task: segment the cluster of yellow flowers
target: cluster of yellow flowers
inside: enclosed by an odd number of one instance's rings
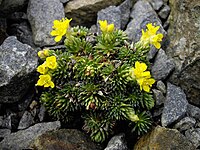
[[[101,33],[108,33],[113,32],[114,28],[114,24],[109,24],[108,25],[107,20],[102,21],[101,19],[99,22],[101,31],[103,32]]]
[[[151,77],[150,71],[146,71],[147,69],[147,65],[145,63],[141,63],[137,61],[135,63],[135,69],[133,66],[130,70],[130,72],[129,72],[131,77],[133,78],[131,79],[136,79],[137,82],[140,86],[140,90],[142,90],[142,89],[147,92],[150,92],[150,87],[153,86],[151,85],[155,83],[155,80],[152,78]]]
[[[158,49],[160,49],[161,45],[160,42],[162,41],[163,35],[164,34],[158,33],[160,34],[156,34],[160,27],[161,26],[153,26],[152,23],[150,23],[145,26],[147,26],[147,30],[145,32],[142,28],[142,35],[140,40],[144,45],[149,44],[147,45],[151,44],[153,45]]]
[[[60,20],[56,20],[52,23],[54,23],[54,26],[51,28],[54,28],[54,30],[52,30],[51,34],[52,36],[56,36],[55,39],[56,42],[59,42],[62,38],[65,34],[66,35],[67,32],[70,25],[69,24],[72,19],[63,18]]]
[[[130,69],[130,74],[131,78],[136,79],[137,83],[140,85],[140,89],[145,91],[148,92],[150,91],[150,87],[155,83],[155,81],[151,76],[150,72],[146,71],[147,67],[146,63],[141,63],[137,61],[135,64],[135,69],[134,67]],[[55,69],[57,65],[55,56],[50,56],[52,57],[47,57],[45,62],[37,68],[37,71],[44,75],[40,75],[38,82],[36,85],[41,86],[47,87],[49,86],[53,88],[54,86],[53,82],[51,80],[51,76],[47,74],[49,68],[50,69]],[[147,26],[147,30],[145,32],[142,28],[142,34],[141,38],[139,42],[143,45],[147,45],[151,44],[155,46],[158,50],[161,46],[160,42],[162,41],[163,35],[162,33],[157,34],[158,29],[161,27],[152,25],[152,23],[150,23],[145,26]],[[55,20],[52,28],[54,29],[51,33],[52,36],[56,36],[54,41],[59,42],[62,38],[65,34],[66,35],[70,26],[69,24],[72,19],[63,18],[60,20]],[[107,20],[102,21],[101,19],[99,22],[102,33],[110,33],[114,31],[114,24],[108,24]],[[48,52],[44,50],[44,51],[38,53],[39,57],[42,58],[46,57],[47,53]]]
[[[55,85],[54,84],[51,80],[51,78],[50,74],[48,74],[50,70],[52,70],[56,69],[57,65],[56,58],[55,56],[49,56],[49,50],[46,49],[38,52],[38,56],[42,59],[46,58],[46,61],[37,68],[37,73],[38,71],[41,75],[39,76],[39,80],[37,82],[36,86],[41,86],[54,88]]]

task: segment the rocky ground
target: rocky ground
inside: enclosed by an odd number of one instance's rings
[[[189,150],[200,149],[200,48],[200,0],[108,0],[14,0],[0,0],[0,149],[23,149],[32,148],[44,150],[58,150],[62,149],[71,150],[96,150],[100,149],[111,150],[125,150],[132,149],[137,150],[156,149],[161,150],[166,149]],[[127,133],[121,133],[113,136],[108,143],[101,145],[91,142],[89,138],[82,131],[75,129],[60,129],[64,126],[58,121],[51,120],[46,112],[44,107],[39,103],[38,96],[40,94],[34,86],[37,76],[35,71],[38,64],[37,52],[41,49],[48,47],[52,49],[62,49],[63,45],[57,46],[52,37],[49,33],[52,29],[52,24],[53,20],[65,17],[73,18],[72,25],[83,25],[91,28],[93,32],[98,31],[98,20],[108,20],[109,23],[114,23],[116,28],[124,30],[127,34],[130,41],[138,41],[141,35],[141,29],[144,29],[147,23],[151,22],[161,26],[159,31],[164,34],[164,39],[162,43],[162,48],[158,51],[152,47],[148,55],[149,60],[152,62],[152,75],[157,81],[154,87],[153,92],[156,103],[154,109],[150,112],[154,121],[153,127],[152,131],[141,137],[138,141],[131,139]]]

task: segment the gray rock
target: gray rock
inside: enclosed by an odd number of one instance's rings
[[[167,126],[182,118],[185,114],[187,109],[188,103],[187,99],[185,94],[181,88],[174,85],[170,83],[167,83],[167,91],[166,100],[164,104],[164,107],[163,112],[161,118],[161,122],[162,126]]]
[[[190,129],[185,132],[185,135],[188,140],[192,142],[190,143],[194,143],[192,144],[197,148],[199,145],[200,147],[200,128],[195,128],[197,129]]]
[[[164,94],[166,94],[166,87],[164,83],[160,80],[156,82],[158,83],[156,85],[157,89],[158,89]]]
[[[189,104],[188,103],[187,111],[187,115],[191,117],[195,118],[195,119],[200,121],[200,108],[197,107],[193,105]]]
[[[25,97],[20,101],[18,103],[18,109],[21,113],[22,112],[26,110],[27,110],[33,99],[34,95],[34,91],[33,90],[29,90],[29,91]]]
[[[6,39],[8,35],[7,34],[7,30],[6,32],[7,28],[7,22],[6,18],[0,18],[0,46],[2,44],[5,39]]]
[[[46,111],[45,107],[42,105],[41,105],[39,110],[38,117],[40,122],[42,122],[43,121],[45,117]]]
[[[18,129],[23,129],[27,128],[36,122],[34,120],[35,115],[34,117],[30,112],[26,111],[25,111],[21,119],[20,120],[19,124]]]
[[[70,0],[60,0],[61,3],[66,3]]]
[[[170,12],[170,7],[169,6],[165,4],[163,8],[159,11],[158,15],[163,19],[167,19],[168,16]]]
[[[189,102],[198,106],[200,106],[200,99],[199,101],[200,93],[200,78],[199,74],[200,70],[200,48],[199,50],[200,44],[200,17],[200,4],[198,0],[184,0],[184,2],[181,0],[170,0],[168,5],[172,6],[170,15],[168,19],[170,23],[168,34],[170,40],[170,44],[166,50],[167,55],[174,59],[176,65],[175,70],[170,78],[170,82],[179,85],[185,92],[187,96]]]
[[[1,2],[0,9],[0,16],[7,17],[7,15],[12,13],[16,11],[19,11],[21,9],[27,4],[28,0],[4,0]]]
[[[125,0],[123,3],[118,6],[121,12],[121,29],[124,30],[129,20],[131,9],[133,5],[133,1],[135,2],[135,0],[129,0]]]
[[[141,137],[135,145],[134,148],[134,150],[194,150],[195,148],[193,144],[183,135],[177,130],[175,129],[171,129],[158,126],[152,130],[152,131],[145,135]]]
[[[33,38],[33,34],[31,30],[30,26],[27,22],[23,21],[25,22],[20,23],[17,28],[16,31],[17,29],[16,33],[17,31],[16,35],[18,40],[23,43],[26,44],[30,45],[30,46],[35,48],[36,46],[34,43]]]
[[[158,51],[154,46],[150,45],[150,50],[147,55],[147,59],[150,60],[154,59]]]
[[[11,130],[9,129],[0,129],[0,139],[5,137],[11,134]]]
[[[51,36],[50,33],[52,31],[53,21],[55,20],[59,20],[65,17],[64,14],[64,9],[63,4],[59,1],[61,0],[29,0],[29,3],[27,11],[28,19],[31,25],[31,26],[33,33],[33,37],[35,45],[37,45],[41,47],[43,46],[50,45],[54,45],[57,43],[54,41],[54,37]]]
[[[25,94],[33,81],[34,83],[35,76],[33,73],[35,70],[37,66],[38,62],[37,51],[36,51],[29,46],[18,41],[16,37],[12,36],[9,36],[0,47],[0,99],[0,103],[11,103],[19,101]]]
[[[32,143],[35,138],[39,136],[48,131],[55,130],[59,128],[61,126],[59,121],[54,121],[56,122],[40,123],[30,127],[28,129],[17,131],[19,132],[12,133],[8,136],[3,139],[4,140],[0,142],[0,149],[16,149],[14,150],[28,149],[30,144]]]
[[[51,131],[47,132],[41,135],[35,139],[31,146],[33,149],[44,150],[100,150],[101,148],[91,141],[91,139],[82,132],[78,130],[74,129],[59,129],[61,130]]]
[[[152,116],[155,117],[159,117],[159,123],[160,121],[160,115],[161,115],[163,111],[163,107],[155,109],[154,109],[152,113]]]
[[[3,116],[0,116],[0,127],[2,127],[3,121]]]
[[[97,20],[98,31],[99,29],[100,31],[99,26],[99,20],[106,20],[108,21],[108,25],[109,24],[113,23],[115,26],[115,28],[120,29],[121,27],[121,12],[119,8],[115,6],[112,6],[108,7],[106,9],[102,9],[102,10],[98,12],[97,17],[98,15]]]
[[[155,78],[157,80],[162,80],[166,79],[166,78],[173,70],[175,66],[175,65],[172,59],[171,59],[166,55],[164,50],[160,49],[155,59],[155,61],[152,67],[151,73],[152,73],[153,78]]]
[[[195,126],[196,120],[194,118],[188,117],[186,117],[182,119],[177,123],[175,124],[174,128],[180,130],[178,131],[182,132],[186,130],[191,129]]]
[[[109,140],[107,147],[103,150],[128,150],[128,149],[125,139],[125,134],[120,134],[118,135],[117,135],[111,138],[110,142]]]
[[[18,118],[17,114],[12,112],[12,114],[11,112],[8,116],[7,114],[7,117],[4,117],[2,123],[1,127],[4,128],[10,129],[14,130],[18,128],[17,127],[19,120],[18,122]]]
[[[159,33],[163,33],[165,38],[165,36],[166,32],[164,30],[162,26],[162,22],[161,21],[158,17],[156,13],[153,9],[151,5],[150,5],[148,1],[144,0],[139,0],[141,1],[137,1],[135,5],[134,5],[130,16],[132,20],[129,22],[125,31],[126,32],[128,36],[130,41],[136,42],[139,41],[140,38],[142,33],[142,29],[146,29],[146,25],[149,23],[155,23],[155,24],[160,26]],[[163,40],[164,42],[164,39]]]
[[[155,10],[157,11],[158,10],[162,7],[164,3],[163,0],[149,0],[150,3],[154,9]]]
[[[74,0],[76,1],[72,0],[65,5],[65,16],[69,18],[73,18],[72,22],[71,23],[72,26],[79,25],[85,26],[89,27],[94,24],[97,17],[97,12],[110,6],[116,6],[120,4],[120,3],[124,1],[125,0]]]
[[[160,105],[164,104],[165,98],[163,95],[164,94],[160,91],[155,89],[153,89],[153,93],[155,101],[155,105],[157,106],[161,106]]]
[[[8,20],[12,20],[12,22],[21,22],[27,20],[27,14],[23,12],[15,12],[11,14],[7,17]]]

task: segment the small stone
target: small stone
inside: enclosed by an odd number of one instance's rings
[[[118,6],[121,12],[121,29],[124,30],[129,20],[130,15],[130,11],[132,7],[133,3],[132,5],[133,1],[131,0],[125,0],[123,3]]]
[[[168,20],[165,22],[164,21],[163,27],[167,32],[170,24]]]
[[[153,110],[152,115],[153,117],[159,117],[159,120],[160,120],[160,117],[159,116],[161,115],[163,111],[163,107],[156,109]],[[160,121],[159,121],[159,122],[160,122]]]
[[[156,10],[157,11],[158,10],[162,7],[164,3],[163,0],[150,0],[150,2],[151,4],[155,11]]]
[[[142,29],[146,29],[146,25],[149,23],[154,23],[158,26],[160,26],[158,32],[163,34],[164,35],[163,42],[160,44],[162,45],[164,44],[166,36],[166,31],[163,29],[161,20],[159,19],[157,14],[152,7],[148,1],[144,0],[138,0],[133,7],[130,15],[130,19],[131,19],[127,26],[126,30],[125,31],[128,36],[129,40],[135,43],[136,42],[140,40],[142,33]]]
[[[66,3],[70,0],[60,0],[61,3]]]
[[[0,116],[0,127],[2,127],[3,121],[3,116]]]
[[[166,87],[164,83],[160,80],[158,81],[157,82],[156,86],[158,90],[159,90],[164,94],[166,94]]]
[[[161,122],[162,126],[167,126],[182,118],[185,114],[187,109],[188,103],[187,99],[185,94],[181,88],[174,85],[170,83],[167,83],[167,91],[166,100],[165,100],[163,112],[161,118]]]
[[[161,18],[166,20],[169,15],[170,11],[170,7],[169,6],[165,4],[163,8],[160,10],[158,14]]]
[[[187,111],[187,115],[196,119],[200,121],[200,108],[197,107],[193,105],[189,104],[188,103]]]
[[[156,56],[154,64],[153,64],[151,72],[152,72],[152,77],[153,75],[154,79],[158,80],[162,80],[166,79],[171,72],[172,72],[175,67],[175,65],[172,59],[169,58],[166,54],[164,50],[160,49],[158,52],[157,56]]]
[[[46,111],[45,107],[42,105],[41,106],[38,114],[39,120],[41,123],[43,121],[45,117]]]
[[[24,129],[29,127],[30,126],[35,123],[34,118],[34,117],[30,112],[26,111],[25,111],[19,123],[18,129],[21,130],[19,129]]]
[[[117,135],[111,138],[110,142],[109,140],[107,147],[103,150],[128,150],[127,144],[125,140],[125,134],[122,133],[122,134]]]
[[[185,132],[185,135],[188,140],[192,142],[190,143],[193,143],[196,148],[200,146],[200,128],[195,128],[197,129],[190,129]]]
[[[30,149],[30,145],[36,137],[37,137],[48,131],[55,130],[61,127],[60,121],[54,121],[56,122],[39,123],[24,130],[21,130],[17,132],[13,133],[12,133],[8,136],[5,137],[0,143],[0,149],[14,149],[18,150],[25,149]]]
[[[27,94],[27,95],[24,99],[19,102],[18,103],[18,109],[19,111],[23,111],[27,110],[33,98],[34,94],[32,93],[31,93]],[[32,89],[31,92],[33,92]]]
[[[155,105],[158,106],[162,105],[163,103],[164,105],[165,98],[162,93],[161,91],[154,89],[153,88],[153,93],[155,101]]]
[[[119,8],[115,6],[111,6],[106,8],[98,12],[97,17],[97,21],[98,31],[100,31],[99,26],[99,20],[107,20],[108,24],[109,24],[113,23],[116,29],[121,29],[121,12]]]
[[[158,126],[149,133],[141,137],[134,147],[134,150],[194,150],[195,148],[193,144],[183,135],[177,130],[175,129],[170,129]]]
[[[11,130],[9,129],[0,129],[0,139],[5,137],[11,134]]]
[[[196,120],[194,118],[188,117],[186,117],[182,119],[176,124],[175,124],[174,128],[180,131],[181,132],[182,132],[189,129],[193,128],[195,126]]]
[[[147,55],[147,59],[150,60],[154,59],[158,51],[155,47],[151,45],[150,48],[150,50]]]
[[[13,130],[17,129],[17,127],[19,120],[18,122],[18,117],[16,113],[12,113],[10,114],[6,117],[3,119],[2,124],[2,128],[12,129]]]

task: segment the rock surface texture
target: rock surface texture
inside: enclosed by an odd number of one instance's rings
[[[33,49],[28,45],[22,43],[18,41],[16,37],[12,36],[9,36],[0,47],[0,99],[0,103],[11,103],[19,101],[24,95],[27,91],[29,87],[34,80],[32,72],[35,71],[38,63],[37,51]]]
[[[167,86],[167,92],[166,99],[164,105],[163,114],[162,112],[161,122],[162,126],[166,126],[170,125],[185,115],[187,109],[188,103],[185,93],[178,87],[170,83],[168,83]]]
[[[194,145],[183,136],[178,130],[174,129],[169,129],[162,127],[158,126],[148,134],[139,139],[139,140],[136,145],[135,144],[134,150],[176,150],[193,150],[195,149]]]
[[[100,10],[112,5],[113,6],[115,6],[121,3],[124,0],[72,0],[67,3],[65,7],[65,13],[68,18],[73,18],[72,23],[72,25],[77,25],[90,26],[95,23],[96,18],[97,16],[97,12],[100,11]]]
[[[59,120],[55,122],[41,123],[40,123],[33,126],[25,130],[23,130],[13,133],[8,136],[5,137],[0,143],[0,149],[16,149],[14,150],[28,149],[31,143],[37,137],[48,131],[55,130],[61,127]]]
[[[188,98],[188,101],[196,105],[200,106],[200,99],[199,101],[200,93],[200,75],[199,77],[200,69],[200,40],[200,0],[169,0],[171,8],[171,12],[169,18],[170,25],[168,33],[170,39],[170,43],[169,47],[166,52],[171,57],[175,60],[176,68],[174,73],[170,80],[172,83],[176,83],[180,85],[180,86],[185,92]]]
[[[125,30],[129,38],[129,40],[136,42],[139,41],[142,32],[141,31],[142,29],[146,29],[146,24],[151,23],[155,23],[160,26],[160,28],[158,32],[163,33],[165,35],[166,33],[164,29],[162,28],[162,24],[160,19],[158,17],[156,13],[148,1],[144,0],[140,0],[136,2],[136,3],[133,7],[130,17],[131,17],[131,20],[127,26],[127,29]]]
[[[110,142],[109,140],[107,147],[103,150],[128,150],[128,149],[125,139],[125,135],[124,134],[121,134],[117,135],[111,138]]]
[[[82,132],[75,129],[61,129],[59,130],[47,132],[35,139],[35,141],[33,142],[31,147],[38,150],[100,150],[100,148],[94,143],[83,133]]]
[[[51,45],[55,45],[56,43],[54,40],[54,36],[53,38],[50,34],[51,30],[52,32],[53,21],[55,20],[59,20],[65,17],[64,13],[64,9],[63,4],[59,1],[61,0],[30,0],[28,6],[27,13],[29,22],[30,22],[33,33],[33,37],[35,45],[42,47],[42,46]]]

